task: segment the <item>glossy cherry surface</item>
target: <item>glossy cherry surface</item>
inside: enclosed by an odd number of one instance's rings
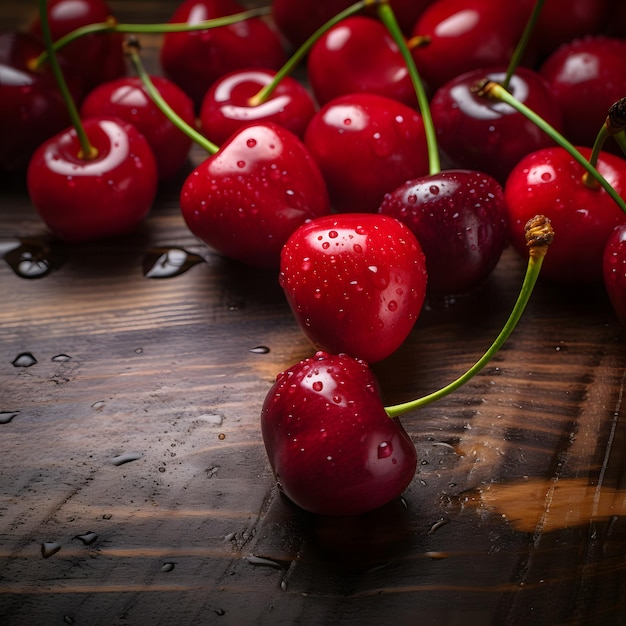
[[[72,72],[81,77],[85,87],[85,93],[98,84],[123,76],[126,72],[126,64],[123,49],[123,36],[119,33],[96,33],[84,36],[59,50],[58,56],[72,68]],[[105,0],[48,0],[48,17],[53,42],[80,27],[95,23],[103,23],[110,19],[115,19],[113,12]],[[37,15],[30,26],[30,31],[41,37],[41,23]]]
[[[479,170],[490,175],[503,184],[511,170],[524,155],[555,144],[547,135],[508,104],[490,100],[475,93],[477,82],[485,78],[501,83],[505,77],[505,69],[478,70],[464,74],[450,81],[436,91],[431,101],[431,114],[436,127],[439,147],[454,167]],[[510,83],[509,87],[515,97],[534,111],[555,128],[561,129],[560,110],[554,101],[545,80],[535,72],[525,68],[518,68]]]
[[[561,111],[563,122],[563,131],[567,138],[575,144],[593,146],[595,138],[605,120],[610,106],[626,94],[626,40],[603,36],[590,36],[564,44],[548,58],[539,70],[541,74],[548,82],[551,94]]]
[[[530,11],[523,3],[509,3],[490,0],[438,0],[424,10],[413,28],[413,36],[427,39],[427,44],[413,48],[413,57],[423,80],[434,90],[463,73],[480,68],[507,66],[522,33]],[[530,47],[525,62],[530,63],[535,55]]]
[[[149,95],[139,77],[125,77],[102,84],[91,91],[81,105],[81,117],[111,116],[123,119],[133,124],[147,139],[155,155],[160,180],[171,179],[184,166],[193,141],[172,123],[160,110]],[[163,98],[188,125],[195,126],[196,121],[193,102],[177,85],[162,77],[154,76],[151,80]]]
[[[408,226],[417,238],[425,254],[428,277],[428,288],[430,292],[444,295],[456,295],[468,292],[483,283],[495,267],[507,243],[506,214],[503,188],[494,178],[480,172],[468,170],[447,170],[435,175],[410,180],[386,196],[380,208],[380,213],[394,217]]]
[[[400,101],[410,106],[417,106],[417,100],[414,88],[403,57],[397,45],[386,28],[379,20],[361,15],[357,15],[345,19],[327,32],[316,41],[308,56],[307,65],[307,76],[317,102],[322,105],[339,96],[352,93],[363,92],[377,93]]]
[[[237,69],[254,68],[279,69],[286,60],[286,55],[277,33],[264,21],[259,18],[251,18],[230,26],[178,33],[168,33],[164,36],[160,54],[161,65],[166,75],[183,89],[193,100],[197,110],[201,107],[203,97],[214,82],[224,75]],[[183,0],[177,8],[169,21],[193,24],[209,19],[235,14],[243,11],[243,6],[233,0]]]
[[[279,279],[295,317],[304,333],[315,346],[329,352],[350,354],[372,363],[390,356],[405,340],[419,316],[425,296],[427,277],[424,255],[418,242],[410,230],[396,219],[384,215],[351,213],[317,218],[299,227],[288,240],[282,251]]]
[[[319,169],[302,142],[289,131],[270,122],[248,125],[231,137],[218,152],[199,165],[188,177],[181,190],[180,203],[183,216],[189,228],[195,235],[224,256],[258,267],[279,268],[281,249],[291,234],[305,221],[329,212],[328,194]]]
[[[147,141],[133,125],[115,118],[91,118],[84,121],[85,132],[98,152],[97,157],[89,160],[83,159],[76,131],[72,128],[52,137],[39,147],[28,164],[27,185],[32,202],[43,220],[56,236],[68,242],[85,242],[129,233],[137,227],[150,210],[157,190],[157,171],[155,158]]]
[[[551,220],[555,233],[555,238],[543,263],[541,272],[544,277],[561,283],[585,283],[602,281],[602,260],[606,242],[615,227],[626,221],[626,216],[612,198],[600,187],[589,188],[583,181],[584,169],[561,147],[540,150],[525,157],[511,173],[505,187],[505,197],[509,213],[508,221],[510,242],[521,255],[527,255],[523,231],[527,221],[535,215],[542,214]],[[626,160],[611,154],[601,153],[596,167],[622,198],[626,197]],[[580,148],[582,154],[589,159],[590,149]]]
[[[376,509],[397,498],[412,481],[417,466],[417,457],[414,445],[399,421],[388,417],[381,401],[378,384],[366,363],[346,355],[332,355],[319,352],[280,374],[266,396],[261,415],[261,427],[266,450],[280,490],[297,505],[313,513],[338,516],[357,515]]]
[[[203,99],[199,117],[202,130],[211,141],[219,145],[223,143],[235,132],[247,124],[268,121],[273,122],[286,128],[302,139],[308,123],[316,111],[316,106],[310,93],[303,85],[291,76],[285,76],[273,90],[269,98],[258,105],[250,100],[264,87],[270,84],[275,76],[275,71],[260,68],[236,70],[217,80],[209,89]]]
[[[333,209],[338,212],[376,212],[384,196],[406,180],[426,174],[429,167],[424,127],[421,115],[414,109],[392,99],[374,94],[362,93],[342,96],[329,102],[316,113],[309,124],[305,136],[305,143],[319,165],[327,184]]]

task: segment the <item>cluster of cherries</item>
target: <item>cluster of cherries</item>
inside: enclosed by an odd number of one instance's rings
[[[193,140],[208,151],[207,158],[186,177],[180,192],[180,210],[191,232],[220,254],[243,263],[276,271],[296,319],[318,352],[279,375],[262,408],[262,434],[279,487],[299,506],[319,514],[352,515],[370,511],[396,498],[413,479],[417,462],[415,447],[391,408],[385,408],[369,365],[390,356],[408,337],[428,295],[448,297],[468,293],[486,282],[507,244],[528,257],[527,224],[536,215],[546,215],[557,234],[541,270],[547,279],[565,283],[604,281],[618,315],[626,321],[626,163],[623,157],[626,84],[626,11],[621,0],[525,0],[515,3],[485,0],[274,0],[268,8],[248,10],[234,0],[183,0],[166,25],[118,24],[104,0],[41,0],[39,15],[26,32],[0,33],[0,172],[25,172],[30,199],[54,236],[71,243],[125,234],[136,228],[149,212],[161,181],[172,180],[184,169]],[[124,33],[163,32],[159,75],[149,76],[141,65],[140,48],[124,40]],[[291,75],[296,68],[305,74],[306,85]]]

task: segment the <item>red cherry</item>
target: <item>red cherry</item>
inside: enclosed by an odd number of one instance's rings
[[[603,275],[605,287],[611,303],[617,316],[622,324],[626,326],[626,222],[616,227],[609,237],[604,250],[603,259]]]
[[[601,33],[607,25],[609,16],[611,0],[545,0],[534,28],[533,35],[538,47],[538,52],[544,56],[552,53],[562,45],[585,35]],[[535,0],[525,0],[530,10]]]
[[[503,185],[511,170],[524,155],[555,144],[543,131],[507,104],[487,99],[475,93],[475,86],[484,77],[500,83],[504,81],[506,73],[503,69],[482,70],[478,69],[462,75],[450,81],[436,91],[431,101],[431,114],[436,128],[439,147],[453,167],[478,170],[493,176]],[[515,97],[539,115],[559,131],[561,126],[560,112],[543,78],[527,68],[519,68],[511,79],[509,87]]]
[[[123,35],[119,33],[96,33],[84,36],[62,48],[58,53],[59,58],[70,66],[74,74],[81,77],[87,91],[101,83],[121,77],[126,73],[126,65],[123,47]],[[48,0],[48,17],[53,42],[80,27],[95,23],[102,23],[115,17],[105,0]],[[30,31],[41,37],[40,16],[36,16],[30,27]]]
[[[306,221],[329,212],[328,198],[323,179],[316,164],[302,142],[289,131],[270,122],[246,126],[230,138],[217,153],[203,162],[189,175],[181,190],[180,203],[183,216],[190,230],[199,238],[225,256],[257,267],[278,268],[281,249],[294,230]]]
[[[507,66],[523,31],[530,12],[524,4],[501,2],[497,0],[438,0],[425,9],[413,27],[413,36],[427,39],[428,43],[413,48],[413,57],[422,78],[433,90],[462,74],[483,67]],[[525,61],[528,65],[535,55],[530,48]]]
[[[56,236],[68,242],[82,242],[129,233],[137,227],[149,211],[156,194],[157,184],[156,161],[146,140],[133,125],[118,119],[91,118],[83,121],[85,132],[98,152],[97,158],[86,160],[80,156],[80,145],[75,129],[69,129],[49,139],[36,150],[28,166],[27,184],[30,197],[42,219]]]
[[[364,92],[377,93],[400,101],[410,106],[417,106],[415,90],[402,54],[385,26],[378,20],[364,16],[354,16],[345,19],[321,36],[310,50],[307,63],[307,76],[316,99],[321,106],[336,97],[351,93]]]
[[[69,114],[55,80],[48,67],[44,67],[37,71],[28,70],[28,62],[37,57],[43,50],[43,44],[33,36],[22,33],[1,33],[0,38],[0,135],[3,139],[0,143],[0,171],[8,172],[23,171],[36,148],[45,140],[66,128],[70,123]]]
[[[284,76],[265,102],[257,104],[250,100],[264,87],[271,83],[276,74],[275,70],[259,69],[242,69],[230,73],[216,81],[207,92],[203,99],[199,117],[203,132],[212,142],[221,145],[234,133],[245,125],[254,122],[270,121],[283,126],[302,139],[307,125],[316,110],[312,97],[306,88],[292,76]]]
[[[426,174],[429,168],[424,126],[421,116],[416,110],[390,98],[368,93],[346,95],[335,99],[323,106],[312,118],[305,133],[305,143],[319,165],[327,184],[333,209],[338,212],[376,212],[385,194],[394,189],[406,180]]]
[[[402,344],[413,327],[423,304],[427,280],[424,257],[421,247],[409,229],[397,220],[383,215],[351,213],[317,218],[299,227],[288,240],[282,251],[279,279],[292,310],[304,333],[316,347],[330,352],[345,353],[373,362],[386,358]]]
[[[386,196],[380,208],[380,213],[394,217],[408,226],[418,239],[425,253],[429,292],[445,295],[456,295],[466,293],[482,284],[495,267],[504,249],[507,239],[506,219],[507,215],[503,189],[495,179],[480,172],[465,170],[450,170],[408,181]]]
[[[564,149],[555,147],[541,150],[526,156],[511,173],[505,187],[505,198],[509,212],[509,240],[522,256],[527,254],[523,231],[525,223],[534,215],[543,214],[551,220],[556,236],[542,265],[542,277],[564,283],[587,283],[602,280],[602,258],[607,239],[616,226],[626,221],[626,216],[611,197],[601,187],[591,188],[583,182],[585,169]],[[626,161],[612,154],[601,153],[596,167],[622,198],[626,197]],[[591,149],[578,148],[585,158],[589,158]]]
[[[358,515],[378,508],[397,498],[411,482],[416,471],[417,457],[414,445],[397,418],[391,419],[386,413],[381,400],[377,381],[365,362],[346,355],[333,355],[319,352],[313,357],[302,361],[280,374],[267,395],[261,412],[261,427],[266,450],[280,490],[299,507],[316,514],[341,516]]]
[[[540,69],[541,75],[547,80],[552,96],[561,110],[563,121],[563,132],[570,141],[578,145],[592,146],[596,136],[605,120],[609,107],[626,94],[626,40],[601,36],[590,36],[563,45],[547,59]]]
[[[155,155],[160,179],[165,180],[172,178],[185,164],[193,140],[180,130],[161,112],[147,92],[141,80],[137,77],[125,77],[99,85],[87,95],[81,107],[82,118],[93,117],[118,117],[135,125],[148,141]],[[150,78],[163,98],[186,123],[193,127],[196,121],[193,104],[190,98],[177,86],[167,79],[155,76]]]
[[[254,68],[279,69],[286,62],[285,53],[277,33],[259,18],[253,18],[231,25],[199,31],[165,34],[160,52],[161,65],[166,75],[183,89],[194,101],[197,110],[199,110],[205,93],[217,79],[237,69]],[[234,0],[184,0],[175,11],[169,22],[195,24],[199,22],[242,12],[244,8]]]

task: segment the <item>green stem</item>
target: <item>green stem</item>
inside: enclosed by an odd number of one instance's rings
[[[609,195],[618,205],[626,214],[626,203],[612,186],[588,160],[582,155],[578,149],[553,127],[528,107],[519,101],[500,84],[493,81],[487,81],[476,86],[475,90],[477,94],[503,102],[509,105],[536,125],[560,146],[566,150]]]
[[[613,137],[618,144],[618,145],[626,157],[626,135],[624,131],[622,129],[622,131],[614,135],[613,136]]]
[[[539,17],[544,4],[545,0],[536,0],[531,14],[520,39],[514,51],[507,70],[502,86],[508,90],[512,78],[519,65],[534,31],[536,23]]]
[[[213,143],[182,119],[172,108],[162,96],[154,84],[150,76],[146,70],[141,59],[139,52],[140,47],[136,40],[128,41],[126,47],[127,53],[136,72],[151,99],[161,111],[175,126],[212,155],[219,151],[219,147]]]
[[[516,302],[504,326],[492,344],[479,360],[461,376],[441,389],[420,398],[408,402],[386,407],[385,409],[390,418],[397,417],[408,412],[422,408],[450,394],[466,383],[486,366],[507,340],[517,325],[526,307],[538,278],[545,255],[554,235],[552,228],[548,219],[542,216],[537,216],[526,225],[526,235],[530,253],[524,279]]]
[[[431,176],[437,174],[441,171],[441,167],[435,128],[432,118],[428,99],[425,89],[409,47],[402,32],[392,8],[387,0],[378,4],[378,15],[397,45],[404,59],[416,93],[419,108],[424,125],[426,137],[429,162],[429,172]]]
[[[76,131],[81,149],[80,158],[89,160],[97,157],[97,150],[90,142],[85,131],[76,105],[67,85],[61,68],[53,48],[52,36],[47,11],[47,0],[39,0],[39,7],[41,26],[44,43],[49,55],[51,68],[57,84],[67,108],[72,125]]]
[[[589,158],[589,162],[593,167],[597,167],[597,162],[601,151],[606,141],[610,136],[609,129],[606,123],[604,123],[597,135],[594,141],[591,154]]]
[[[154,24],[131,24],[117,23],[113,17],[103,22],[90,24],[80,27],[60,38],[53,45],[53,49],[57,51],[73,41],[90,34],[112,32],[131,34],[155,34],[198,31],[230,25],[253,18],[268,15],[270,7],[260,7],[222,17],[210,19],[192,24],[185,22],[173,22]],[[39,67],[49,58],[46,50],[31,64],[33,70]]]
[[[334,26],[346,18],[357,13],[365,8],[374,4],[378,4],[379,0],[361,0],[348,7],[344,10],[338,13],[316,30],[313,34],[308,37],[302,45],[298,47],[283,66],[277,72],[270,83],[261,88],[259,92],[249,99],[250,106],[256,106],[265,102],[284,78],[291,73],[299,64],[319,38]]]

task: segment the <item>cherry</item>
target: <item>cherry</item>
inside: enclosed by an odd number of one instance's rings
[[[161,65],[166,75],[192,97],[196,110],[200,109],[204,95],[215,81],[224,75],[237,69],[254,68],[279,69],[285,61],[285,53],[277,33],[265,22],[259,18],[251,18],[233,25],[204,30],[165,34],[160,52]],[[234,0],[184,0],[175,11],[169,22],[196,24],[202,21],[234,14],[242,11],[242,7]]]
[[[359,92],[370,92],[393,98],[413,107],[417,105],[416,94],[404,59],[398,47],[386,28],[379,20],[369,17],[356,15],[343,20],[317,40],[309,52],[307,64],[307,76],[317,102],[322,105],[339,96]]]
[[[407,227],[392,217],[370,213],[362,214],[349,213],[316,218],[300,226],[290,237],[282,250],[279,279],[295,317],[304,333],[317,348],[336,353],[347,353],[372,363],[386,358],[402,344],[413,327],[424,302],[427,278],[423,252],[417,240]]]
[[[606,244],[603,255],[603,275],[605,287],[611,303],[622,325],[626,325],[626,222],[616,227],[610,235]]]
[[[480,67],[485,68],[507,65],[521,36],[530,12],[524,3],[509,3],[492,0],[438,0],[426,8],[414,25],[413,32],[414,41],[422,41],[424,45],[416,45],[413,49],[413,57],[422,78],[433,90],[462,74]],[[525,63],[530,64],[535,56],[532,48],[526,54]]]
[[[105,117],[111,116],[121,118],[135,125],[148,141],[156,158],[160,180],[168,180],[181,170],[186,161],[192,142],[191,138],[176,127],[159,109],[146,91],[139,77],[125,77],[99,85],[88,94],[81,106],[81,114],[83,118],[100,116]],[[151,78],[155,86],[167,102],[184,121],[191,126],[195,126],[195,116],[193,102],[177,85],[165,78],[156,76]]]
[[[446,170],[437,174],[409,180],[385,197],[378,212],[397,218],[408,226],[418,239],[425,254],[429,292],[444,295],[458,295],[468,292],[482,284],[496,266],[507,242],[506,211],[503,189],[495,179],[481,172],[466,170]]]
[[[44,142],[34,153],[27,170],[27,186],[32,202],[43,220],[55,235],[68,242],[77,243],[129,233],[137,227],[149,211],[156,194],[157,184],[156,162],[151,149],[146,140],[133,125],[115,118],[90,118],[84,121],[84,129],[91,143],[98,153],[95,158],[85,159],[81,154],[81,147],[75,128],[66,130]]]
[[[304,141],[319,166],[326,181],[333,209],[338,212],[376,212],[385,194],[408,179],[426,174],[429,168],[425,132],[421,115],[414,109],[388,97],[367,93],[344,95],[334,99],[322,107],[312,118],[306,130]]]
[[[35,149],[45,140],[66,128],[71,122],[63,99],[53,76],[48,66],[36,71],[28,70],[28,63],[39,55],[44,48],[43,43],[32,35],[25,33],[6,33],[0,34],[0,135],[3,139],[0,143],[0,171],[9,172],[24,171]]]
[[[354,0],[300,0],[296,3],[292,0],[273,0],[271,4],[272,18],[283,36],[292,47],[296,48],[303,44],[315,31],[341,11],[346,9],[352,5]],[[408,35],[419,16],[428,5],[432,4],[435,0],[390,0],[389,4],[392,8],[399,24],[403,31]]]
[[[213,155],[203,162],[188,176],[181,190],[180,203],[183,216],[190,230],[199,238],[225,256],[255,266],[265,268],[278,268],[281,249],[293,231],[305,221],[329,212],[328,198],[324,181],[317,165],[302,142],[292,132],[270,122],[247,125],[236,133]]]
[[[121,77],[126,74],[126,64],[123,49],[123,36],[118,33],[96,33],[86,35],[62,48],[57,54],[61,63],[65,62],[72,67],[72,72],[81,77],[87,92],[98,84]],[[67,34],[80,27],[95,23],[102,23],[114,18],[112,11],[104,0],[48,0],[48,19],[53,40],[55,41]],[[30,25],[30,31],[41,37],[41,27],[40,16],[37,16]]]
[[[602,187],[585,183],[584,169],[567,150],[559,146],[538,151],[528,155],[513,169],[505,186],[505,198],[508,209],[509,239],[514,248],[521,254],[525,254],[522,228],[531,215],[542,212],[550,219],[557,234],[543,265],[542,274],[545,278],[562,283],[586,283],[601,281],[603,252],[608,238],[615,227],[626,220],[624,213]],[[626,160],[602,151],[597,162],[596,168],[622,198],[626,197]],[[591,150],[582,146],[579,151],[585,158],[589,158]]]
[[[545,0],[534,28],[533,35],[537,45],[539,54],[545,56],[557,50],[561,45],[583,36],[601,33],[607,25],[609,16],[611,0]],[[535,0],[525,0],[530,8]]]
[[[502,102],[490,100],[480,95],[476,86],[485,78],[502,83],[507,73],[502,69],[483,70],[478,69],[459,76],[438,89],[431,100],[431,114],[436,127],[439,147],[453,167],[479,170],[490,175],[503,184],[511,170],[523,156],[540,149],[554,145],[554,141],[534,124],[509,105]],[[509,87],[515,98],[533,110],[558,131],[561,127],[560,112],[550,93],[547,83],[539,74],[521,66],[511,78]]]
[[[270,121],[283,126],[302,139],[308,123],[316,111],[316,107],[308,90],[299,82],[289,75],[282,78],[267,100],[261,103],[256,103],[255,98],[262,88],[270,84],[276,75],[275,71],[261,68],[236,70],[217,80],[209,89],[203,99],[199,115],[200,124],[204,134],[217,144],[222,144],[235,132],[245,125],[253,122]]]
[[[607,115],[609,107],[626,94],[624,79],[626,75],[626,40],[603,36],[589,36],[563,45],[546,60],[539,70],[541,74],[548,82],[552,96],[559,107],[563,118],[563,132],[570,141],[578,145],[592,146],[596,136]]]
[[[342,516],[358,515],[378,508],[397,498],[412,481],[417,465],[417,457],[414,445],[399,421],[388,416],[381,401],[379,386],[367,363],[346,355],[335,355],[319,352],[280,373],[267,395],[261,412],[261,426],[264,443],[279,489],[298,506],[315,514]]]

